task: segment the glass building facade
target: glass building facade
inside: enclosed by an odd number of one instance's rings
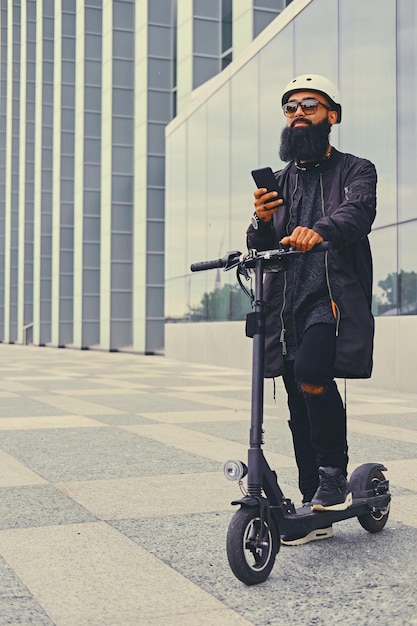
[[[227,67],[235,56],[284,9],[290,0],[53,0],[0,0],[0,342],[159,353],[164,351],[165,305],[165,128],[168,122],[191,101],[195,89]]]
[[[164,126],[172,118],[174,1],[137,3],[133,0],[28,0],[24,2],[1,0],[0,14],[0,341],[114,350],[124,349],[150,353],[163,351],[164,331],[164,200]],[[172,45],[163,49],[158,46],[158,30],[163,29]]]
[[[281,90],[293,76],[312,71],[326,76],[338,84],[342,93],[343,122],[332,129],[331,141],[338,149],[370,159],[376,166],[378,173],[378,211],[371,238],[374,260],[374,311],[376,315],[417,315],[417,259],[413,242],[417,227],[417,208],[414,199],[417,193],[417,114],[413,107],[417,94],[417,6],[408,0],[313,0],[292,4],[303,8],[288,22],[284,14],[275,21],[276,30],[262,46],[253,43],[244,62],[231,64],[228,77],[216,77],[193,105],[169,125],[167,132],[167,317],[173,321],[192,319],[197,308],[204,319],[203,296],[220,288],[218,274],[190,275],[189,266],[192,261],[219,257],[227,250],[245,249],[245,233],[252,211],[253,183],[250,170],[267,164],[278,170],[282,165],[278,156],[280,132],[285,123],[280,106]],[[317,34],[326,23],[326,35],[318,43]],[[233,311],[225,310],[224,319],[233,319]],[[206,319],[212,319],[210,310],[206,309]]]

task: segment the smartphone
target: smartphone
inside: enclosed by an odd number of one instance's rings
[[[274,191],[278,191],[278,198],[283,200],[282,193],[274,174],[270,167],[263,168],[257,169],[251,171],[252,176],[258,188],[266,188],[269,192]],[[276,201],[277,197],[270,199],[268,202]]]

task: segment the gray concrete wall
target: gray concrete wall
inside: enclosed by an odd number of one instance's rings
[[[201,323],[167,324],[165,328],[166,347],[165,354],[168,358],[178,359],[186,361],[246,369],[251,368],[251,340],[245,337],[245,322],[209,322]],[[371,380],[360,382],[361,384],[392,391],[416,392],[417,352],[417,316],[399,316],[397,317],[377,317],[376,323],[374,362],[374,370]]]

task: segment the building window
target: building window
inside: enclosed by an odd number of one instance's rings
[[[222,11],[221,22],[222,26],[221,35],[221,69],[224,69],[232,60],[232,52],[233,38],[232,39],[233,8],[232,10],[233,0],[222,0]]]

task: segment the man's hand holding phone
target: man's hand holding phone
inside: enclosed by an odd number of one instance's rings
[[[272,218],[272,216],[278,209],[283,203],[282,199],[278,198],[278,194],[276,191],[272,192],[268,192],[268,190],[264,188],[255,190],[254,194],[255,202],[254,200],[255,211],[259,219],[263,222],[269,222]]]
[[[255,214],[260,221],[266,223],[271,221],[273,215],[284,202],[275,176],[271,168],[262,168],[251,172],[256,184],[258,188],[254,193],[254,198]]]

